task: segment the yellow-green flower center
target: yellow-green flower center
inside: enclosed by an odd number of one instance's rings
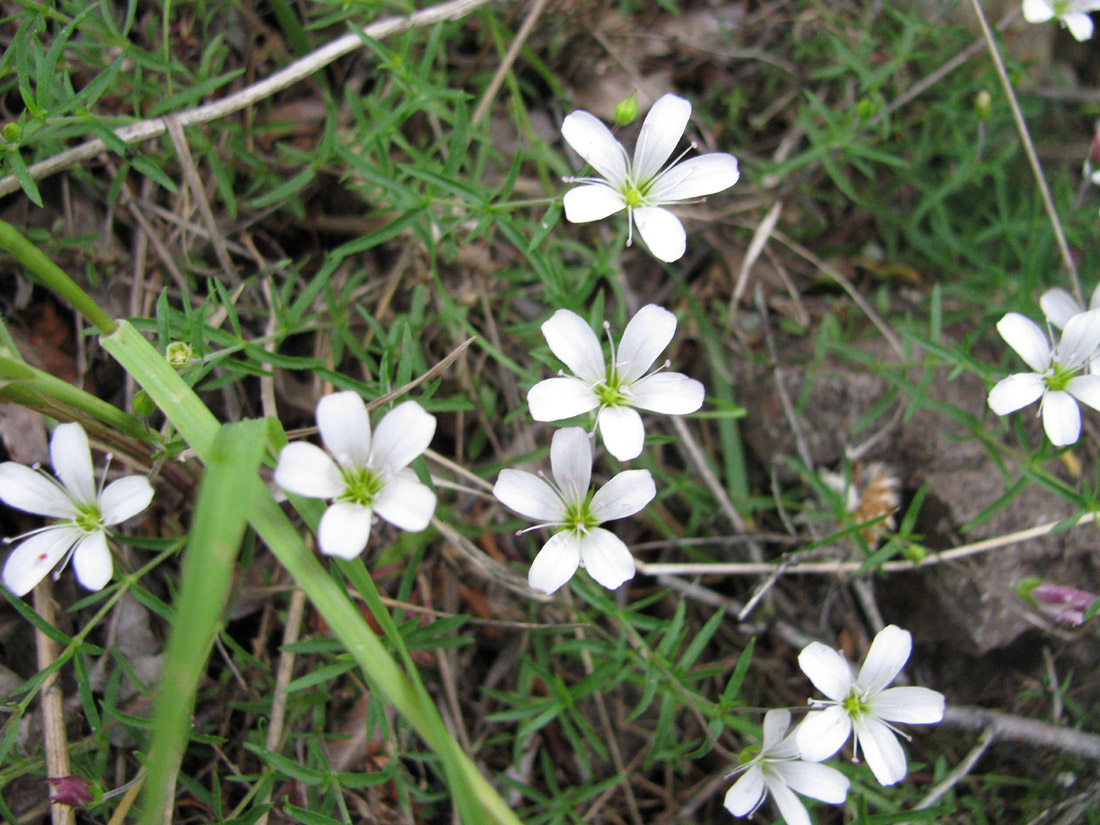
[[[1052,372],[1048,375],[1044,376],[1044,383],[1049,391],[1065,391],[1074,374],[1075,370],[1064,366],[1055,362],[1052,367]]]
[[[588,492],[583,500],[579,502],[566,502],[565,513],[562,523],[563,530],[579,536],[585,535],[592,529],[598,526],[600,522],[592,512],[591,505],[592,493]]]
[[[101,531],[105,528],[104,520],[96,504],[77,505],[77,512],[73,519],[74,526],[82,533],[86,535]]]
[[[635,186],[631,185],[624,195],[627,206],[631,208],[635,208],[643,204],[644,200],[644,193]]]
[[[372,507],[374,499],[385,485],[385,479],[382,474],[371,468],[363,467],[355,468],[341,468],[341,475],[347,487],[336,500],[368,507]]]
[[[850,718],[855,719],[861,716],[869,710],[869,707],[865,701],[863,696],[853,689],[840,705],[844,708]]]

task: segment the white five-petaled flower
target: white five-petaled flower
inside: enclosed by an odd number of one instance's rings
[[[640,455],[644,441],[644,429],[638,409],[665,414],[680,415],[697,411],[703,403],[705,391],[701,383],[680,373],[660,372],[646,374],[658,356],[670,343],[677,327],[676,315],[661,307],[651,304],[640,309],[627,325],[617,349],[612,345],[611,363],[606,363],[599,340],[585,320],[569,310],[558,310],[541,328],[552,352],[576,375],[547,379],[533,386],[527,395],[531,414],[536,421],[556,421],[598,409],[597,423],[607,450],[619,460],[630,460]]]
[[[101,590],[110,579],[114,569],[105,528],[121,523],[145,509],[153,498],[154,488],[144,476],[125,476],[97,490],[86,433],[78,423],[67,423],[56,426],[50,441],[51,462],[58,479],[15,462],[0,463],[0,500],[20,510],[61,520],[56,523],[32,532],[9,556],[2,573],[4,585],[18,596],[26,594],[61,560],[70,555],[77,579],[86,590]]]
[[[415,401],[406,401],[384,415],[372,436],[369,416],[361,396],[347,390],[323,397],[317,406],[318,429],[328,453],[309,442],[293,442],[281,450],[274,479],[286,491],[311,498],[334,499],[318,526],[318,544],[322,553],[350,560],[363,552],[369,537],[373,513],[407,532],[425,530],[435,509],[436,494],[419,480],[408,464],[427,449],[436,429],[436,420]]]
[[[1059,19],[1079,42],[1092,38],[1094,24],[1088,12],[1100,10],[1100,0],[1023,0],[1023,16],[1030,23],[1043,23],[1055,19]]]
[[[587,222],[601,219],[626,209],[629,229],[628,245],[632,242],[634,225],[654,256],[667,263],[682,258],[686,247],[685,230],[677,217],[662,206],[696,199],[719,192],[735,184],[739,177],[738,161],[731,154],[710,153],[666,166],[668,160],[684,132],[691,114],[691,102],[667,93],[655,103],[643,123],[632,162],[622,145],[599,119],[584,110],[573,111],[562,123],[562,135],[573,148],[601,177],[566,178],[567,182],[583,184],[566,192],[563,203],[566,219],[572,222]]]
[[[559,429],[553,435],[550,453],[553,483],[531,473],[509,469],[502,470],[492,491],[497,499],[516,512],[540,522],[539,526],[554,527],[560,529],[543,546],[530,568],[528,580],[531,587],[549,594],[557,590],[571,578],[579,566],[584,566],[595,581],[612,590],[634,576],[635,566],[632,555],[621,539],[599,525],[604,522],[632,515],[644,508],[656,495],[655,485],[649,470],[629,470],[620,472],[594,493],[590,490],[592,454],[589,438],[581,427]]]
[[[750,748],[745,754],[752,757],[737,769],[743,774],[727,793],[723,804],[734,816],[745,817],[751,815],[760,807],[769,791],[787,825],[811,825],[809,815],[796,793],[832,804],[842,804],[846,799],[850,783],[842,773],[834,768],[801,760],[795,733],[786,734],[790,722],[790,712],[784,709],[767,711],[763,723],[763,740],[758,752],[753,755]]]
[[[1048,322],[1062,331],[1071,318],[1089,310],[1100,309],[1100,284],[1098,284],[1091,296],[1088,308],[1082,307],[1074,296],[1064,289],[1059,287],[1053,288],[1044,292],[1040,299],[1040,306]],[[1100,374],[1100,354],[1092,358],[1089,365],[1089,372],[1093,374]]]
[[[905,777],[907,770],[905,754],[895,735],[897,731],[890,723],[930,724],[942,721],[946,701],[939,692],[923,687],[888,687],[909,658],[912,642],[910,633],[891,624],[875,635],[863,665],[855,679],[848,663],[839,652],[816,641],[803,649],[798,658],[800,667],[817,689],[827,696],[828,700],[809,700],[812,706],[825,709],[811,712],[796,730],[796,742],[803,759],[819,762],[835,754],[854,730],[853,752],[863,749],[864,758],[881,785],[893,785]]]
[[[1052,346],[1047,334],[1034,322],[1019,313],[1008,313],[996,326],[1004,339],[1034,371],[1010,375],[996,384],[989,393],[988,404],[997,415],[1005,415],[1039,400],[1045,430],[1053,445],[1066,446],[1075,443],[1080,435],[1081,419],[1078,401],[1100,410],[1100,375],[1076,374],[1092,362],[1100,345],[1100,308],[1074,315],[1067,320],[1058,346]]]

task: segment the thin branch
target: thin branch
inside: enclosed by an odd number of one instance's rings
[[[1100,735],[1088,733],[1039,721],[978,707],[958,706],[948,706],[945,710],[943,725],[972,730],[986,731],[998,739],[1025,743],[1038,747],[1054,748],[1063,752],[1094,761],[1100,761]]]
[[[482,96],[471,119],[472,125],[477,125],[487,112],[500,88],[507,73],[511,69],[520,50],[528,38],[537,20],[545,8],[547,0],[535,0],[528,14],[514,38],[502,60],[500,65]]]
[[[51,778],[63,778],[71,774],[68,746],[64,720],[63,695],[58,672],[54,670],[42,681],[41,698],[47,776]],[[33,594],[35,610],[48,625],[56,627],[51,580],[47,575],[35,588]],[[42,671],[52,666],[58,658],[58,646],[55,640],[36,627],[35,634],[38,667]],[[73,825],[73,809],[69,804],[50,803],[52,825]]]

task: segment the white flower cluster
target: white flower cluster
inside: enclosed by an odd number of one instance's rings
[[[865,661],[856,676],[840,652],[818,642],[809,644],[799,655],[799,666],[827,700],[809,700],[814,709],[789,735],[790,713],[786,710],[770,710],[764,717],[762,746],[754,753],[749,752],[737,772],[744,773],[725,795],[725,807],[736,816],[749,816],[758,809],[769,791],[788,825],[809,825],[809,815],[796,793],[836,805],[845,802],[850,781],[837,769],[819,764],[837,753],[851,734],[855,756],[860,750],[875,777],[884,787],[898,783],[907,773],[907,758],[896,737],[900,734],[892,723],[933,724],[943,720],[945,701],[941,693],[922,687],[889,687],[911,655],[911,633],[890,624],[874,637]]]
[[[1018,313],[1008,313],[996,324],[999,333],[1033,371],[1011,375],[998,382],[989,393],[988,404],[995,414],[1006,415],[1037,401],[1047,436],[1055,446],[1069,446],[1078,440],[1081,428],[1081,415],[1078,402],[1100,410],[1100,286],[1092,297],[1090,310],[1082,307],[1063,289],[1051,289],[1042,296],[1040,303],[1049,324],[1062,330],[1061,340],[1055,345],[1046,331],[1033,321]]]

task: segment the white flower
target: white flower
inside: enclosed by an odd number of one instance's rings
[[[589,438],[582,428],[562,428],[554,433],[550,450],[553,484],[531,473],[509,469],[502,470],[492,491],[497,499],[516,512],[540,522],[539,526],[556,527],[561,529],[545,543],[532,564],[528,578],[531,587],[549,594],[564,585],[581,565],[598,583],[613,590],[635,575],[634,559],[624,542],[599,524],[638,513],[653,499],[657,491],[649,470],[630,470],[619,473],[593,494],[590,490],[592,454]]]
[[[1068,291],[1059,287],[1048,290],[1040,297],[1040,306],[1048,322],[1059,329],[1063,330],[1071,318],[1086,311],[1100,308],[1100,284],[1098,284],[1092,294],[1088,308],[1082,307]],[[1094,356],[1089,365],[1089,372],[1093,374],[1100,374],[1100,356]]]
[[[155,491],[144,476],[127,476],[97,490],[87,437],[82,427],[75,422],[56,426],[50,441],[51,462],[58,479],[15,462],[0,463],[0,500],[20,510],[61,520],[52,525],[32,532],[9,556],[2,573],[3,584],[18,596],[26,595],[62,558],[71,557],[76,576],[82,586],[90,590],[101,590],[111,578],[113,569],[106,528],[120,523],[146,509]]]
[[[758,753],[736,770],[744,773],[725,795],[724,805],[734,816],[745,817],[751,815],[760,807],[769,791],[787,825],[810,825],[809,815],[796,793],[833,804],[842,804],[846,799],[850,782],[839,770],[823,765],[801,761],[794,732],[784,736],[790,724],[790,712],[784,709],[767,711],[763,724],[763,740]]]
[[[379,423],[372,439],[370,421],[362,397],[348,390],[323,397],[316,407],[319,432],[328,452],[308,442],[290,443],[281,451],[274,478],[285,491],[312,498],[334,499],[318,526],[318,544],[322,553],[346,559],[357,557],[367,545],[374,513],[403,530],[417,532],[426,528],[435,509],[436,496],[407,465],[426,450],[436,429],[436,420],[415,401],[407,401],[390,410]]]
[[[906,757],[894,734],[899,733],[888,723],[931,724],[943,720],[945,701],[941,693],[922,687],[898,687],[885,689],[894,679],[909,658],[912,642],[910,633],[891,624],[875,636],[862,667],[854,679],[848,662],[835,650],[817,642],[811,643],[799,655],[799,665],[815,687],[827,696],[828,700],[810,700],[811,705],[825,710],[811,712],[796,731],[796,741],[803,759],[819,762],[835,754],[854,730],[853,752],[862,746],[864,758],[881,785],[892,785],[904,778],[907,771]]]
[[[1093,22],[1088,13],[1100,9],[1100,0],[1023,0],[1023,16],[1030,23],[1041,23],[1056,19],[1060,20],[1078,41],[1083,41],[1091,38],[1094,29]]]
[[[1093,361],[1100,343],[1100,309],[1080,313],[1069,318],[1059,343],[1053,347],[1044,331],[1031,320],[1017,313],[1008,313],[996,326],[1004,339],[1034,371],[1010,375],[996,384],[989,393],[988,404],[997,415],[1005,415],[1039,400],[1045,430],[1052,444],[1062,447],[1076,442],[1080,434],[1081,418],[1078,401],[1100,410],[1100,375],[1075,375]]]
[[[706,154],[664,167],[684,132],[691,113],[691,102],[667,93],[655,103],[644,121],[631,162],[623,146],[600,120],[588,112],[579,109],[567,116],[562,125],[562,135],[570,145],[601,177],[566,178],[581,184],[564,195],[565,217],[572,222],[598,221],[626,208],[629,228],[628,246],[632,242],[634,225],[656,258],[666,262],[678,260],[686,250],[686,235],[680,220],[662,206],[695,199],[724,190],[737,183],[739,172],[737,158],[725,153]]]
[[[569,310],[558,310],[541,328],[552,352],[576,375],[547,379],[533,386],[527,395],[531,414],[536,421],[556,421],[598,409],[597,423],[605,445],[610,453],[620,460],[630,460],[640,455],[644,441],[644,430],[638,409],[680,416],[698,410],[703,402],[705,391],[701,383],[680,373],[658,372],[646,374],[659,354],[669,345],[677,327],[676,315],[661,307],[651,304],[640,309],[627,325],[617,350],[612,346],[611,362],[606,364],[599,340],[584,319]]]

